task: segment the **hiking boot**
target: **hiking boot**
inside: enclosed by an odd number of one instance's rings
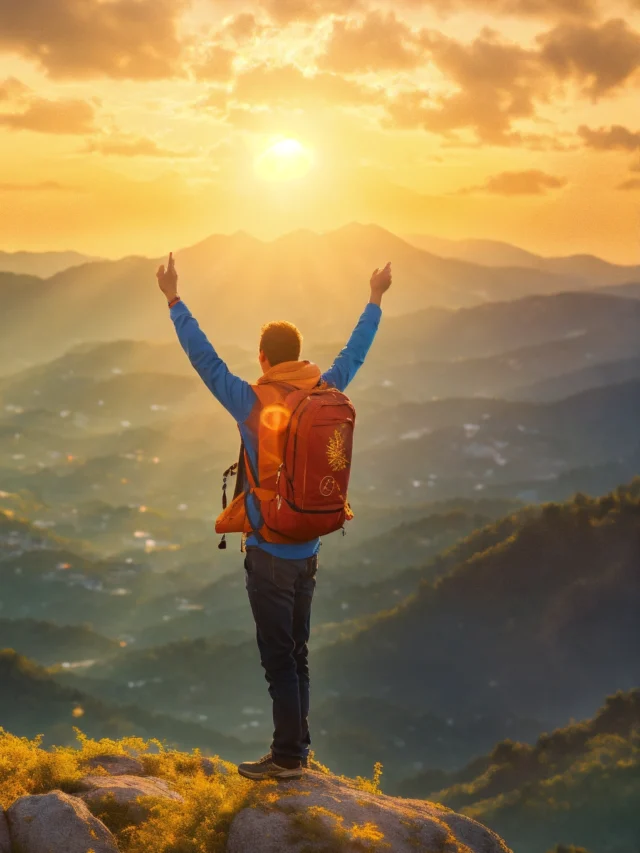
[[[266,779],[277,779],[286,780],[300,778],[303,773],[301,762],[293,759],[286,761],[287,766],[277,763],[270,753],[255,762],[247,762],[241,763],[238,767],[239,774],[246,778],[258,781]],[[280,760],[284,762],[285,758]]]

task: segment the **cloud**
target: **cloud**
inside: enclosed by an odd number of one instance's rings
[[[15,78],[12,77],[0,82],[0,101],[18,101],[29,94],[31,91],[27,85]]]
[[[231,100],[252,105],[286,105],[304,108],[311,103],[352,104],[356,105],[378,103],[382,101],[382,91],[366,86],[337,74],[322,71],[312,75],[305,74],[295,65],[270,66],[261,64],[237,76],[235,80]]]
[[[640,150],[640,131],[632,131],[621,125],[615,125],[608,128],[591,129],[585,125],[578,127],[578,133],[587,147],[601,151],[622,150],[631,152]]]
[[[229,35],[238,43],[243,43],[259,35],[264,31],[265,27],[258,22],[254,14],[249,12],[243,12],[226,21],[222,31]]]
[[[454,13],[467,10],[479,13],[545,19],[555,21],[572,18],[582,19],[595,17],[597,13],[597,0],[432,0],[427,4],[442,12]],[[422,8],[425,4],[424,0],[411,0],[410,5]]]
[[[404,0],[403,6],[421,11],[427,6],[442,14],[470,11],[480,14],[500,15],[535,18],[555,21],[573,18],[585,20],[596,17],[598,9],[598,0]],[[265,0],[260,4],[276,22],[289,23],[296,20],[305,21],[317,20],[328,15],[346,16],[365,9],[369,4],[361,0]]]
[[[489,177],[483,185],[471,187],[460,190],[458,194],[487,193],[507,196],[530,195],[544,195],[548,190],[561,189],[567,185],[567,179],[555,176],[539,170],[505,172]]]
[[[320,56],[318,64],[321,68],[344,73],[393,69],[401,70],[414,68],[425,63],[428,58],[419,47],[415,32],[392,12],[386,14],[374,10],[361,19],[335,19],[324,53]]]
[[[514,128],[514,123],[522,119],[537,120],[539,105],[551,102],[559,84],[575,83],[591,98],[598,99],[628,83],[640,66],[640,35],[621,20],[611,20],[601,24],[579,23],[564,23],[539,36],[534,47],[508,42],[493,30],[485,29],[471,43],[464,43],[433,30],[422,30],[420,40],[430,59],[444,77],[456,90],[450,93],[432,92],[421,89],[405,89],[390,99],[387,110],[391,127],[422,127],[460,144],[462,131],[472,131],[478,142],[499,145],[539,147],[554,147],[553,139],[534,133],[522,133]]]
[[[623,182],[617,186],[617,190],[626,191],[640,190],[640,178],[632,178]]]
[[[192,70],[198,80],[225,82],[230,79],[233,73],[233,63],[236,53],[218,44],[211,46],[207,52],[202,62],[196,65],[192,66]]]
[[[236,75],[231,90],[222,86],[211,86],[206,96],[196,101],[192,106],[197,110],[209,111],[235,128],[255,132],[273,131],[274,124],[284,117],[288,122],[296,112],[300,116],[318,116],[328,109],[376,106],[383,107],[386,101],[386,94],[382,87],[368,86],[338,74],[321,71],[312,74],[303,72],[297,65],[272,65],[261,63]]]
[[[35,97],[31,97],[26,108],[18,112],[0,113],[0,127],[16,130],[25,130],[44,133],[77,135],[89,133],[95,130],[94,123],[94,108],[86,101],[73,99],[65,100],[51,100]]]
[[[192,156],[186,152],[179,152],[162,147],[154,140],[144,137],[139,137],[127,135],[115,135],[111,137],[101,138],[91,141],[86,149],[90,152],[103,154],[107,156],[134,157],[140,156],[158,158],[182,158]]]
[[[535,111],[534,98],[546,91],[547,83],[541,78],[536,53],[518,45],[505,42],[493,31],[485,30],[470,44],[461,43],[433,30],[423,33],[423,42],[440,71],[459,89],[455,93],[433,96],[425,90],[411,90],[403,92],[391,99],[387,109],[393,124],[400,127],[422,127],[433,132],[451,136],[455,132],[469,128],[473,130],[480,141],[496,144],[512,144],[522,139],[511,132],[511,124],[514,119],[534,117]]]
[[[41,181],[41,182],[29,184],[27,183],[12,183],[0,182],[0,192],[56,192],[60,191],[67,192],[67,191],[78,192],[77,188],[62,184],[55,181]]]
[[[510,15],[516,15],[556,19],[565,17],[586,18],[595,16],[597,12],[597,2],[593,0],[487,0],[481,4],[487,11]]]
[[[296,21],[315,21],[328,15],[345,15],[363,8],[362,0],[263,0],[261,6],[275,22],[282,24],[287,24]]]
[[[613,19],[599,25],[581,24],[563,24],[538,37],[542,62],[561,80],[570,80],[583,87],[586,93],[596,99],[624,85],[640,67],[640,34],[630,28],[626,22],[620,19]]]
[[[54,78],[80,78],[102,76],[143,80],[163,78],[174,75],[178,71],[182,48],[177,31],[177,18],[186,6],[184,0],[47,0],[0,0],[0,49],[18,54],[39,64]]]

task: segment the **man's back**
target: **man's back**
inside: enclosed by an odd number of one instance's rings
[[[193,365],[211,392],[237,422],[244,446],[250,459],[257,465],[258,448],[256,435],[249,422],[251,416],[258,404],[258,399],[251,384],[231,373],[199,327],[197,322],[183,301],[179,301],[171,309],[171,315],[181,344]],[[381,314],[380,306],[370,302],[366,307],[347,344],[337,357],[330,369],[322,373],[316,365],[303,361],[275,365],[272,369],[274,375],[295,386],[312,388],[322,383],[342,391],[346,389],[363,363],[378,330]],[[257,545],[273,555],[293,559],[308,557],[316,553],[321,545],[318,537],[308,542],[290,544],[258,542],[254,534],[247,539],[247,545]]]

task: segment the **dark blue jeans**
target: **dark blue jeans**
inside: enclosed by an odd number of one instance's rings
[[[318,556],[295,560],[276,557],[256,547],[248,547],[245,560],[246,586],[256,626],[259,651],[273,705],[274,736],[271,749],[274,759],[303,759],[308,755],[310,744],[308,719],[310,695],[308,656],[311,605],[316,583]]]

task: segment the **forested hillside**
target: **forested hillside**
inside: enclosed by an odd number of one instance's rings
[[[400,788],[404,795],[435,799],[456,810],[461,810],[501,832],[514,849],[526,853],[542,853],[556,839],[592,850],[615,850],[621,853],[634,853],[640,835],[640,815],[636,806],[640,795],[640,691],[636,690],[611,696],[593,718],[543,735],[532,745],[503,741],[486,757],[479,758],[456,774],[427,774],[409,781]]]

